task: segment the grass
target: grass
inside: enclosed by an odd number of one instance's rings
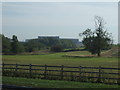
[[[72,52],[67,52],[55,53],[43,55],[3,55],[2,58],[2,62],[7,63],[11,63],[15,64],[13,63],[26,64],[40,64],[44,65],[42,64],[53,65],[58,65],[73,66],[97,66],[112,67],[118,67],[118,58],[114,58],[100,57],[85,58],[81,58],[67,57],[62,57],[65,55],[90,55],[90,53],[86,51],[76,51]]]
[[[111,85],[96,83],[87,83],[79,82],[65,81],[52,80],[48,80],[36,79],[20,78],[12,77],[4,77],[6,76],[2,77],[3,81],[3,84],[10,85],[25,86],[37,88],[117,88],[120,86],[116,85]]]
[[[74,66],[87,66],[96,67],[100,66],[105,67],[118,67],[118,58],[113,57],[115,58],[99,57],[83,58],[67,57],[62,57],[65,55],[92,55],[89,52],[85,51],[76,51],[72,52],[68,52],[54,53],[49,53],[42,55],[44,54],[38,55],[3,55],[2,58],[2,62],[6,63],[10,63],[14,64],[18,63],[19,64],[36,64],[45,65],[43,64],[52,65],[57,65]],[[119,86],[115,85],[98,84],[92,83],[85,83],[75,82],[67,81],[47,80],[35,79],[19,78],[5,77],[4,75],[3,80],[3,84],[7,84],[14,85],[37,87],[42,88],[48,87],[46,88],[116,88]]]

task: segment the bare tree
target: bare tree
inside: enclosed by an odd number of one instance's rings
[[[98,46],[97,51],[98,56],[100,56],[101,50],[101,45],[102,41],[101,43],[101,38],[104,36],[105,32],[103,32],[103,30],[105,23],[102,17],[98,16],[95,16],[94,19],[95,19],[95,23],[96,33],[98,41],[97,48]]]

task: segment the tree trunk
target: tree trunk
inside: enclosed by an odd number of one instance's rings
[[[98,57],[102,56],[101,55],[101,51],[99,50],[97,54]]]
[[[101,53],[96,54],[98,55],[98,57],[102,56],[99,54]]]

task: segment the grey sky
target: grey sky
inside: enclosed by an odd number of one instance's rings
[[[87,28],[91,28],[93,30],[95,29],[94,22],[94,16],[97,15],[103,17],[106,22],[105,29],[106,29],[113,34],[113,36],[115,43],[118,42],[118,6],[117,2],[113,2],[109,3],[109,2],[104,3],[96,2],[84,2],[86,3],[80,2],[73,3],[68,2],[64,3],[60,2],[54,3],[56,2],[42,2],[36,3],[30,2],[32,3],[27,2],[26,4],[25,2],[19,3],[21,2],[14,3],[10,3],[6,2],[8,3],[3,3],[2,10],[2,25],[3,25],[2,29],[2,33],[6,36],[11,38],[13,34],[17,35],[19,40],[23,40],[22,41],[26,39],[37,38],[37,36],[42,35],[59,35],[60,37],[71,38],[79,38],[81,41],[81,38],[77,35],[81,32],[87,29]]]

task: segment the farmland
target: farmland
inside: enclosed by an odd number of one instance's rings
[[[1,73],[0,77],[1,82],[2,89],[8,90],[13,87],[16,87],[15,90],[19,89],[20,87],[24,89],[27,88],[49,88],[56,89],[62,88],[66,90],[66,88],[98,88],[120,88],[120,68],[118,64],[120,57],[120,48],[119,50],[120,44],[118,38],[118,34],[116,25],[117,25],[115,15],[118,4],[116,3],[99,3],[94,2],[90,3],[90,2],[85,3],[71,2],[55,2],[51,2],[43,3],[45,2],[37,3],[16,3],[8,2],[3,4],[3,21],[4,19],[3,26],[3,32],[0,33],[1,47],[0,58],[2,59],[0,63]]]
[[[89,67],[87,66],[94,67],[100,67],[98,66],[107,67],[118,67],[118,58],[116,57],[97,57],[90,54],[89,52],[85,51],[74,51],[72,52],[67,52],[51,53],[44,53],[32,54],[16,55],[3,55],[2,57],[2,61],[3,63],[12,64],[30,64],[43,65],[47,64],[45,65],[53,65],[57,66],[61,65],[68,66],[84,66]],[[20,78],[14,78],[12,79],[15,80],[15,81],[10,82],[12,81],[8,80],[13,78],[8,77],[3,77],[3,83],[5,84],[16,85],[21,85],[19,86],[23,85],[18,82],[17,83],[18,84],[14,84],[16,83],[16,80],[17,79],[20,81],[25,79]],[[83,83],[75,82],[72,83],[75,83],[78,85],[72,85],[76,88],[80,88]],[[67,86],[61,85],[63,86],[59,86],[59,83],[58,81],[58,85],[55,86],[55,88],[58,87],[68,87],[70,88],[69,84],[71,83],[73,82],[71,82],[69,83],[67,81],[68,85]],[[41,80],[40,81],[41,83],[44,88],[44,85],[47,85],[43,83],[45,82],[49,82],[51,81],[52,84],[52,81],[50,80],[46,80],[47,81]],[[87,84],[84,83],[85,88],[90,86],[94,88],[95,84]],[[35,84],[32,85],[34,88],[36,84],[39,84],[36,82],[40,82],[39,81],[33,80]],[[102,85],[102,86],[99,84],[98,87],[99,89],[100,86],[103,87],[109,87],[105,85],[106,86]],[[27,82],[24,82],[24,86],[25,85],[28,86],[30,85],[25,84]],[[86,57],[88,56],[93,56],[91,57]],[[49,87],[51,88],[51,85]],[[80,85],[80,87],[77,86]],[[117,87],[117,85],[114,86]],[[55,82],[54,80],[53,83]],[[49,83],[47,84],[49,85]],[[90,85],[94,85],[92,86]],[[105,55],[105,52],[104,53]],[[110,70],[109,71],[110,73]]]
[[[17,64],[15,63],[22,64],[37,64],[44,65],[42,64],[53,65],[58,65],[73,66],[97,66],[112,67],[118,67],[118,58],[116,57],[109,58],[107,57],[89,57],[91,58],[85,57],[81,57],[83,58],[77,57],[64,57],[66,54],[66,56],[69,55],[90,55],[90,53],[86,51],[75,51],[73,52],[68,52],[52,53],[45,54],[33,55],[3,55],[2,58],[2,62],[4,63],[8,63]]]

